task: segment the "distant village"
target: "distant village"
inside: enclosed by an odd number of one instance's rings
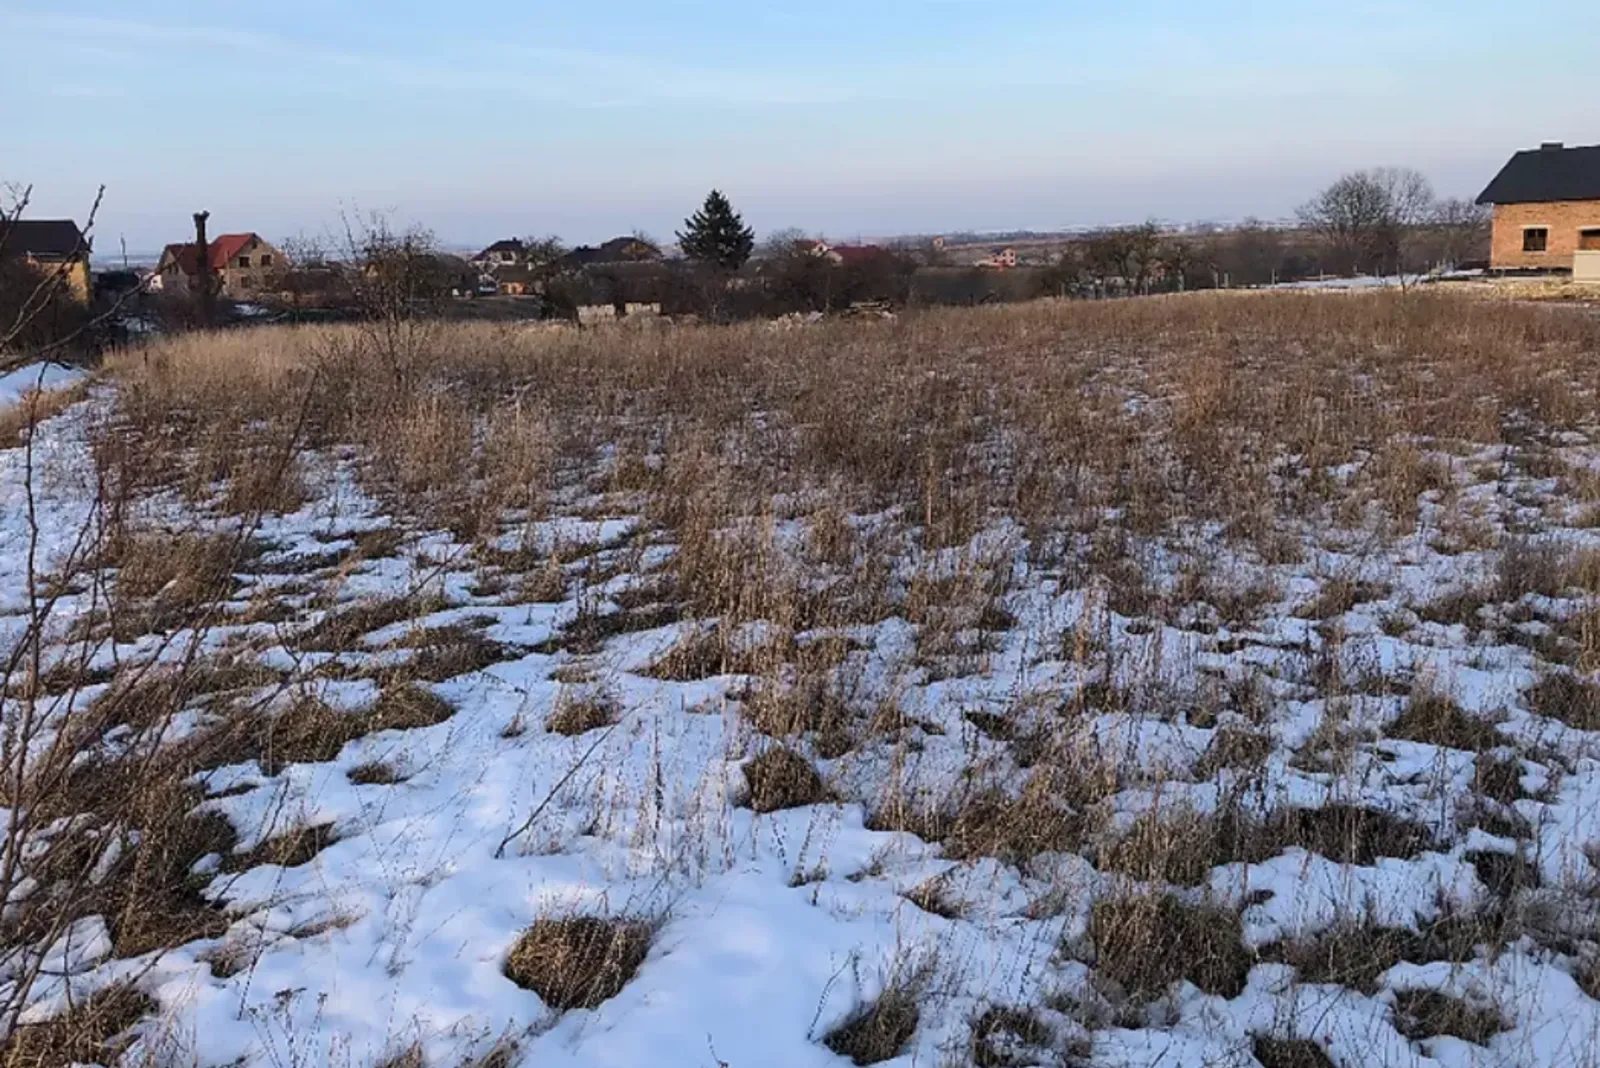
[[[1342,275],[1461,271],[1557,273],[1600,280],[1600,148],[1548,144],[1515,154],[1475,201],[1436,201],[1419,174],[1401,171],[1356,172],[1329,186],[1290,223],[1245,222],[1228,226],[1172,226],[1153,223],[1068,234],[1018,234],[1005,241],[974,235],[933,236],[872,243],[842,243],[792,231],[769,235],[758,245],[747,235],[739,255],[714,265],[637,233],[570,249],[554,238],[506,237],[468,256],[443,251],[425,231],[392,232],[380,222],[348,237],[337,254],[302,240],[274,243],[253,230],[234,230],[206,237],[209,215],[195,215],[195,234],[167,244],[152,267],[91,268],[92,238],[74,219],[0,218],[0,259],[55,276],[72,301],[84,307],[125,306],[145,328],[284,317],[327,318],[358,314],[380,289],[387,299],[430,303],[449,314],[591,323],[643,315],[731,317],[836,312],[919,304],[977,304],[1054,297],[1101,298],[1209,288],[1268,286]],[[1381,194],[1392,204],[1391,216],[1364,220],[1351,215],[1363,192]],[[1400,206],[1414,201],[1426,206],[1403,216]],[[1352,181],[1375,189],[1342,188]]]

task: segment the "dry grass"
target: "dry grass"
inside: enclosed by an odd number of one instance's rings
[[[638,921],[585,917],[538,920],[522,934],[507,957],[504,968],[506,976],[518,985],[533,991],[553,1009],[593,1008],[617,995],[632,978],[648,952],[653,933],[652,925]]]
[[[1450,1035],[1478,1045],[1486,1045],[1491,1038],[1508,1027],[1504,1017],[1494,1008],[1473,1005],[1465,1000],[1430,991],[1407,991],[1396,996],[1395,1003],[1398,1029],[1409,1038],[1421,1039]]]
[[[788,748],[777,746],[768,749],[744,765],[744,773],[749,789],[749,805],[756,812],[763,813],[820,803],[828,799],[828,790],[813,765],[801,755]]]
[[[131,1039],[126,1033],[143,1018],[156,1012],[158,1007],[154,1001],[131,986],[125,985],[102,991],[59,1017],[39,1023],[21,1026],[0,1044],[0,1068],[69,1068],[74,1065],[92,1063],[112,1063]]]
[[[621,711],[615,697],[604,691],[579,692],[563,689],[545,720],[545,730],[570,737],[605,728],[616,722]]]
[[[1216,908],[1191,906],[1167,895],[1140,895],[1098,900],[1093,907],[1090,929],[1100,975],[1118,984],[1127,996],[1139,1002],[1162,996],[1174,982],[1185,978],[1207,993],[1234,998],[1242,991],[1253,959],[1242,943],[1238,915]]]
[[[67,387],[37,391],[28,389],[18,401],[0,408],[0,449],[15,447],[24,444],[35,427],[83,399],[89,391],[90,381],[84,380]]]
[[[1334,1063],[1320,1045],[1308,1039],[1281,1039],[1258,1036],[1253,1040],[1252,1053],[1262,1068],[1335,1068]]]
[[[1530,483],[1592,494],[1560,447],[1600,427],[1592,368],[1600,327],[1592,317],[1422,293],[1328,298],[1289,294],[1245,301],[1221,296],[920,312],[871,328],[831,321],[802,331],[685,327],[667,333],[510,331],[470,324],[425,331],[418,349],[382,351],[359,326],[170,337],[112,365],[118,407],[96,434],[95,463],[131,507],[144,493],[175,489],[214,514],[280,513],[305,501],[311,453],[346,449],[364,489],[387,505],[396,527],[294,566],[327,615],[308,627],[297,602],[277,617],[291,653],[332,654],[326,675],[376,677],[383,691],[372,709],[341,712],[299,690],[287,706],[256,693],[288,682],[241,654],[170,677],[91,673],[85,659],[17,692],[56,693],[110,680],[97,727],[143,730],[196,711],[204,729],[162,751],[160,791],[110,759],[61,760],[53,783],[23,785],[42,817],[88,813],[132,842],[117,889],[74,898],[109,918],[119,954],[221,933],[193,863],[213,851],[229,866],[304,863],[332,841],[330,827],[298,827],[235,855],[231,828],[199,815],[192,775],[254,758],[271,775],[293,762],[329,762],[364,734],[438,725],[452,712],[427,686],[517,655],[468,624],[409,623],[445,605],[424,595],[341,603],[316,587],[400,546],[403,531],[454,533],[484,597],[575,606],[544,645],[570,681],[542,725],[570,737],[610,728],[625,711],[594,684],[635,632],[680,625],[650,671],[661,685],[745,675],[720,709],[763,737],[744,771],[758,813],[840,799],[865,804],[872,828],[912,831],[960,862],[994,857],[1031,875],[1041,854],[1072,852],[1147,885],[1093,903],[1089,935],[1097,975],[1143,1004],[1185,979],[1220,997],[1238,994],[1251,963],[1237,915],[1184,897],[1219,863],[1263,860],[1295,846],[1345,865],[1408,857],[1443,844],[1432,829],[1384,812],[1344,776],[1377,741],[1352,712],[1365,685],[1333,649],[1380,598],[1389,636],[1464,624],[1483,643],[1525,626],[1525,647],[1579,670],[1549,670],[1524,697],[1532,710],[1577,728],[1600,729],[1599,558],[1547,535],[1571,510]],[[1101,822],[1118,792],[1191,786],[1086,742],[1096,715],[1216,729],[1193,777],[1247,792],[1273,753],[1278,701],[1327,698],[1328,714],[1294,771],[1329,777],[1348,802],[1245,819],[1233,796],[1205,815],[1173,803],[1108,837]],[[98,561],[113,578],[103,629],[127,639],[193,626],[235,595],[260,546],[240,539],[135,530],[114,514]],[[504,973],[558,1010],[596,1006],[621,991],[650,949],[651,926],[633,919],[541,918],[513,946]],[[1481,919],[1411,936],[1362,925],[1273,951],[1310,980],[1369,989],[1398,960],[1463,960],[1500,944],[1510,923]],[[1167,625],[1212,639],[1220,656],[1265,646],[1263,617],[1287,611],[1319,621],[1307,671],[1172,681],[1173,665],[1123,663],[1121,649]],[[1387,734],[1476,755],[1474,805],[1518,831],[1503,805],[1523,797],[1521,769],[1495,724],[1419,687]],[[1425,606],[1352,568],[1303,583],[1283,575],[1310,548],[1379,556],[1400,543],[1463,552],[1463,586]],[[910,690],[984,673],[1019,650],[1067,692],[942,724]],[[918,1027],[919,988],[898,981],[823,1041],[861,1065],[900,1056]],[[973,1022],[972,1062],[1002,1066],[1019,1047],[1057,1058],[1043,1013],[1000,1006]],[[555,515],[643,517],[642,528],[615,546],[550,544],[527,533]],[[1085,618],[1039,643],[1023,606],[1049,580],[1087,596]],[[1414,1033],[1490,1034],[1479,1009],[1402,998],[1396,1013]],[[1514,903],[1538,878],[1523,856],[1477,852],[1468,858],[1495,896]],[[1253,1048],[1266,1068],[1323,1068],[1329,1057],[1313,1041],[1260,1038]],[[971,749],[959,778],[906,791],[925,748]],[[1468,495],[1473,480],[1516,484],[1516,514],[1505,521]],[[70,834],[49,850],[56,886],[97,858]],[[931,879],[907,895],[920,908],[950,918],[964,911],[950,887]],[[348,772],[368,793],[401,781],[398,765],[372,759]],[[906,655],[879,689],[861,684],[866,661]],[[379,649],[371,635],[401,623],[413,628]],[[849,756],[825,784],[816,763]],[[393,657],[368,671],[357,653]]]
[[[834,1053],[847,1058],[857,1065],[869,1065],[888,1060],[898,1055],[915,1032],[919,1019],[916,983],[892,981],[874,1001],[860,1009],[824,1036],[823,1043]]]
[[[1482,752],[1509,744],[1509,740],[1490,723],[1466,713],[1449,697],[1420,686],[1414,689],[1402,713],[1388,728],[1389,737],[1474,752]]]

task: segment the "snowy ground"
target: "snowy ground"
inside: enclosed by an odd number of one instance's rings
[[[0,375],[0,410],[14,404],[27,392],[35,390],[46,390],[64,387],[82,379],[86,373],[81,369],[51,363],[31,365]]]
[[[1587,602],[1563,587],[1497,600],[1498,554],[1442,543],[1425,495],[1420,533],[1377,548],[1310,535],[1305,558],[1290,564],[1215,563],[1270,592],[1236,613],[1200,597],[1167,618],[1113,611],[1101,586],[1032,567],[1021,529],[999,523],[963,546],[906,565],[906,575],[1004,574],[1002,609],[931,646],[911,612],[796,636],[800,644],[835,642],[830,679],[847,679],[853,708],[897,708],[893,722],[841,753],[815,733],[789,741],[819,772],[830,798],[761,814],[749,807],[745,762],[781,743],[751,726],[756,690],[748,673],[658,667],[699,625],[640,610],[677,548],[649,520],[602,496],[570,496],[553,518],[508,524],[507,547],[561,560],[559,581],[535,597],[444,531],[420,529],[367,495],[347,455],[312,460],[312,503],[253,532],[265,548],[238,571],[230,618],[199,633],[124,635],[94,647],[91,669],[185,660],[192,641],[272,670],[276,681],[231,698],[265,716],[307,699],[358,717],[399,677],[425,687],[452,710],[439,723],[363,733],[315,759],[248,759],[203,771],[204,810],[227,818],[238,842],[194,866],[225,928],[167,952],[118,957],[105,918],[82,917],[56,945],[23,1022],[49,1019],[88,994],[131,979],[160,1009],[138,1026],[126,1063],[291,1065],[413,1063],[445,1066],[512,1049],[504,1063],[585,1066],[847,1064],[824,1040],[892,988],[913,990],[916,1025],[886,1064],[1552,1065],[1600,1062],[1600,1007],[1592,977],[1600,735],[1542,711],[1532,689],[1560,663],[1562,636]],[[1134,999],[1095,938],[1094,903],[1153,888],[1238,918],[1239,976],[1181,976],[1161,997]],[[1423,835],[1399,845],[1379,827],[1338,849],[1304,829],[1255,854],[1155,883],[1109,859],[1108,846],[1152,821],[1204,821],[1232,805],[1251,820],[1356,805]],[[626,917],[651,925],[647,956],[620,991],[596,1007],[557,1011],[504,973],[513,943],[537,920],[566,916]],[[1064,792],[1095,831],[1084,839],[1019,843],[1016,819],[994,834],[936,833],[887,809],[958,817],[979,796],[1020,805],[1040,779],[1039,739],[1064,736],[1108,782]],[[1431,932],[1443,917],[1515,915],[1504,942],[1394,959],[1367,983],[1308,980],[1285,950],[1342,927]],[[1539,549],[1562,557],[1600,550],[1600,533],[1576,523],[1553,484],[1490,453],[1457,458],[1458,486],[1496,533],[1542,521]],[[44,571],[66,554],[90,511],[89,401],[54,419],[36,441],[35,509]],[[0,453],[0,641],[20,633],[29,542],[21,451]],[[405,597],[420,607],[332,651],[305,637],[342,610]],[[1461,748],[1394,725],[1429,692],[1493,735]],[[237,523],[158,494],[143,518],[173,531],[231,531]],[[1417,1022],[1428,991],[1493,1020],[1474,1035]],[[319,827],[318,844],[286,864],[236,862],[268,840]],[[572,701],[607,710],[590,729],[558,734],[546,725]],[[199,732],[222,712],[209,694],[187,707],[178,733]],[[1308,1040],[1327,1060],[1273,1060],[1273,1040]],[[1576,438],[1556,447],[1568,464],[1600,467],[1600,448]],[[464,670],[404,670],[409,661],[464,649]],[[1513,769],[1493,800],[1477,786],[1494,762]],[[1127,952],[1184,955],[1186,943],[1161,940]],[[94,609],[82,589],[65,600],[62,619]],[[1228,741],[1259,738],[1254,757],[1229,759]],[[1463,591],[1481,596],[1453,616],[1439,606]],[[264,599],[281,611],[251,622]]]

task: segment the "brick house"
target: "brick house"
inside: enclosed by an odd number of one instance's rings
[[[1490,268],[1498,270],[1572,270],[1580,253],[1600,253],[1600,145],[1568,148],[1560,143],[1545,143],[1538,149],[1517,152],[1478,198],[1479,204],[1494,205]]]
[[[272,294],[289,262],[285,254],[253,232],[220,235],[209,243],[207,257],[212,271],[218,279],[220,295],[228,299],[239,300]],[[151,285],[151,290],[168,293],[188,293],[194,286],[199,272],[195,243],[167,244],[156,267]]]
[[[90,242],[72,219],[0,221],[0,255],[20,257],[29,267],[43,275],[61,278],[66,293],[80,303],[87,304],[91,296]]]

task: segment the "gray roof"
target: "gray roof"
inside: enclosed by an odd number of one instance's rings
[[[1479,204],[1503,204],[1600,199],[1600,145],[1568,148],[1554,143],[1540,148],[1517,152],[1478,198]]]
[[[89,243],[74,221],[66,219],[25,219],[0,223],[0,252],[25,254],[41,258],[71,258],[78,255],[85,255],[89,250]]]

